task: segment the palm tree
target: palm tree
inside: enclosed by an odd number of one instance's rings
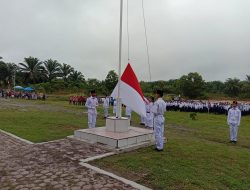
[[[4,83],[5,85],[5,81],[7,74],[6,76],[7,71],[7,67],[6,63],[0,60],[0,85],[1,87]]]
[[[73,71],[69,76],[69,80],[73,82],[84,82],[85,81],[84,77],[82,73],[77,71]]]
[[[246,75],[247,78],[246,79],[247,82],[250,82],[250,75]]]
[[[250,75],[245,76],[247,77],[246,80],[242,82],[242,86],[241,90],[245,97],[250,98]]]
[[[70,65],[64,63],[60,66],[61,72],[61,76],[66,83],[68,77],[74,70]]]
[[[54,79],[60,75],[60,70],[61,72],[60,67],[61,67],[60,62],[59,64],[57,60],[47,59],[49,60],[44,61],[44,65],[46,70],[47,77],[50,82]]]
[[[19,63],[20,65],[20,71],[23,73],[27,74],[27,78],[32,82],[35,83],[37,79],[41,76],[43,68],[42,63],[43,62],[40,62],[38,58],[36,58],[29,56],[31,57],[25,58],[24,57],[24,62],[26,63]]]
[[[228,78],[225,83],[225,93],[232,97],[237,97],[239,94],[240,93],[242,84],[241,84],[239,79],[235,78],[234,79],[230,78]]]
[[[18,68],[16,64],[12,63],[5,63],[0,61],[0,84],[5,84],[3,85],[8,86],[9,89],[11,85],[15,84],[15,75]]]

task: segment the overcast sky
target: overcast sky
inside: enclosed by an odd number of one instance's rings
[[[190,72],[200,72],[205,80],[224,80],[230,77],[245,79],[246,74],[250,74],[250,0],[144,0],[145,13],[148,36],[152,80],[165,80],[177,78]],[[104,79],[109,70],[113,69],[117,71],[118,61],[119,15],[119,0],[0,0],[0,55],[8,62],[21,63],[24,57],[32,56],[44,60],[51,58],[63,63],[69,64],[84,74],[85,78],[93,78]],[[129,13],[130,55],[131,63],[140,81],[149,79],[142,12],[141,0],[129,0]],[[126,14],[124,15],[123,62],[123,71],[127,63],[127,51]],[[124,8],[126,13],[127,0],[124,0]]]

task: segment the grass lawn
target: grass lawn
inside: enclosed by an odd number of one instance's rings
[[[4,111],[0,110],[1,119],[0,122],[0,129],[1,129],[33,142],[40,142],[53,140],[66,137],[66,136],[71,135],[73,131],[80,128],[84,126],[84,121],[83,117],[76,116],[72,114],[68,114],[58,113],[45,112],[45,111],[30,110],[23,112],[16,110],[8,111]]]
[[[11,106],[8,108],[0,109],[0,129],[1,129],[33,142],[41,142],[59,139],[64,138],[69,135],[73,135],[74,130],[87,127],[87,118],[86,109],[83,108],[83,106],[78,106],[70,105],[66,102],[54,101],[39,101],[17,100],[10,100],[16,104],[26,105],[28,107],[15,107]],[[101,118],[101,112],[99,116],[100,117],[97,122],[97,126],[104,126],[105,120]],[[44,109],[39,109],[40,104]]]
[[[87,109],[83,106],[70,105],[66,100],[67,98],[59,96],[54,96],[45,101],[38,101],[18,99],[14,99],[9,102],[7,106],[5,105],[4,109],[1,109],[1,101],[0,104],[0,129],[1,129],[33,142],[42,142],[60,139],[73,134],[75,130],[80,129],[87,128]],[[104,112],[103,114],[102,104],[98,108],[98,117],[96,125],[98,127],[105,125],[105,121],[103,118]],[[18,106],[13,107],[13,103]],[[110,113],[112,113],[112,108],[110,108]]]
[[[156,152],[150,147],[127,153],[121,154],[92,162],[94,164],[105,169],[116,173],[132,180],[150,187],[154,189],[212,189],[233,189],[250,190],[250,117],[243,117],[241,126],[239,130],[239,141],[236,146],[230,144],[228,136],[229,130],[226,124],[226,117],[219,115],[198,114],[198,119],[194,121],[190,119],[188,113],[172,112],[166,113],[167,121],[166,134],[168,141],[163,152]],[[138,120],[138,117],[134,117],[134,120]]]

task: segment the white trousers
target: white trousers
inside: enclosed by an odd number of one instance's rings
[[[113,114],[115,114],[116,116],[117,109],[115,105],[113,108]]]
[[[164,126],[165,118],[162,116],[156,116],[154,119],[154,127],[155,141],[155,145],[157,149],[162,150],[164,147]]]
[[[233,141],[237,141],[238,130],[238,126],[234,124],[230,124],[230,140]]]
[[[95,128],[96,123],[96,119],[97,115],[96,113],[92,113],[88,112],[88,127],[91,128]]]
[[[104,116],[107,117],[109,116],[109,108],[108,107],[104,107]]]
[[[153,128],[153,114],[151,113],[146,113],[146,119],[145,126],[152,128]]]
[[[146,118],[147,117],[141,116],[141,123],[145,124]]]

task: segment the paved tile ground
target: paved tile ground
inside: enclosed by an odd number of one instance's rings
[[[109,189],[116,190],[114,189],[120,190],[135,189],[119,181],[91,170],[79,165],[79,159],[83,159],[108,152],[100,146],[92,145],[71,139],[64,139],[48,143],[29,145],[16,139],[2,133],[0,133],[0,189],[3,190],[11,189],[15,190],[45,190],[54,190],[61,189],[65,190],[94,189],[98,189],[105,190]]]

